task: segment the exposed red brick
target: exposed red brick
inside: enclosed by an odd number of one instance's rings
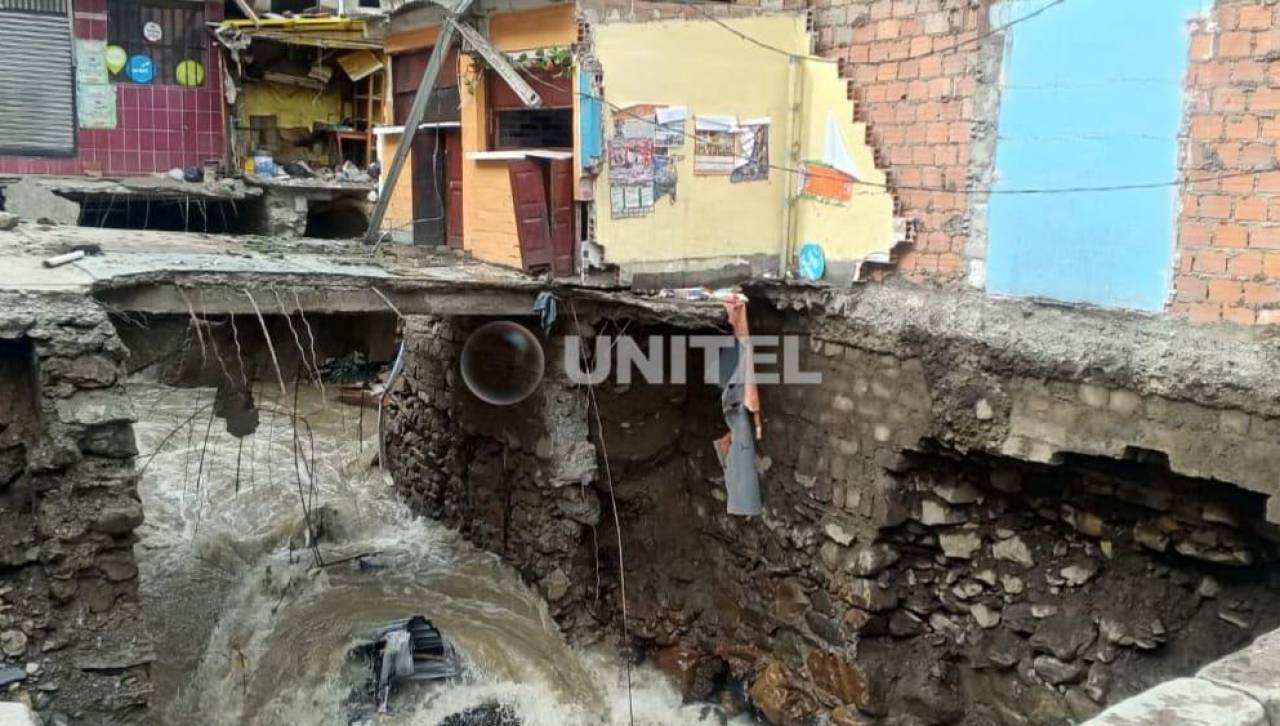
[[[1234,204],[1233,213],[1236,219],[1247,221],[1265,221],[1268,217],[1268,210],[1269,204],[1268,200],[1260,197],[1246,197],[1237,199]],[[1252,185],[1252,179],[1248,177],[1239,177],[1248,180]]]
[[[1236,223],[1220,223],[1214,231],[1212,244],[1216,247],[1228,247],[1233,248],[1246,246],[1249,238],[1249,233],[1243,225]]]
[[[1176,287],[1176,299],[1185,302],[1200,302],[1208,299],[1208,283],[1205,279],[1195,276],[1179,276]]]
[[[1240,324],[1251,325],[1256,322],[1256,312],[1252,307],[1233,306],[1231,307],[1225,307],[1222,311],[1222,320]]]
[[[1263,269],[1263,254],[1259,252],[1242,252],[1227,260],[1227,271],[1236,276],[1250,277],[1262,273]]]
[[[1237,57],[1246,57],[1251,54],[1253,46],[1253,33],[1244,31],[1223,32],[1218,41],[1218,52],[1220,56],[1228,58]]]
[[[1194,262],[1192,267],[1193,271],[1202,273],[1215,274],[1220,274],[1226,271],[1228,258],[1225,252],[1213,250],[1202,250],[1196,252],[1193,257]]]
[[[1280,227],[1257,227],[1249,231],[1249,246],[1254,248],[1265,249],[1273,249],[1280,250]]]
[[[1238,8],[1238,28],[1245,30],[1263,30],[1271,27],[1273,18],[1273,12],[1270,5],[1246,5]]]
[[[1208,301],[1231,305],[1238,304],[1244,293],[1242,284],[1238,281],[1227,279],[1213,279],[1208,281]]]

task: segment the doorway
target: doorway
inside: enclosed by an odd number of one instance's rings
[[[448,245],[460,249],[463,245],[462,150],[456,66],[456,51],[451,51],[444,61],[422,123],[413,138],[411,183],[412,187],[412,236],[416,244]],[[432,48],[395,55],[392,62],[394,116],[397,124],[405,123],[429,59]]]

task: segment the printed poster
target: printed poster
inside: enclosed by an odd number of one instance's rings
[[[610,140],[608,145],[609,161],[609,179],[611,183],[636,184],[653,182],[653,139],[636,139],[616,138]]]
[[[803,173],[801,195],[814,200],[834,204],[847,204],[851,200],[854,178],[848,174],[840,170],[816,161],[809,161],[802,164]]]
[[[677,166],[682,156],[669,154],[667,149],[655,149],[653,157],[653,193],[655,200],[659,200],[668,195],[673,204],[676,200],[676,190],[678,179]]]
[[[685,120],[687,116],[687,108],[683,106],[668,106],[655,109],[655,117],[656,125],[654,135],[654,145],[660,147],[683,147],[686,138],[685,127]]]
[[[609,169],[608,176],[610,187],[611,213],[614,218],[637,217],[651,213],[654,206],[654,151],[652,138],[635,138],[617,137],[608,142]]]
[[[769,118],[744,121],[739,126],[737,152],[734,166],[729,180],[734,183],[767,180],[769,168],[768,138],[769,134]]]
[[[655,138],[655,130],[657,126],[656,115],[656,107],[652,104],[633,104],[633,105],[616,110],[613,117],[616,136],[626,139],[647,139],[651,141]]]
[[[115,87],[110,84],[106,58],[106,42],[102,40],[76,39],[74,48],[76,57],[76,89],[77,123],[80,128],[103,129],[115,129],[118,122]]]
[[[738,131],[736,116],[698,116],[695,121],[694,175],[730,175],[735,168]]]

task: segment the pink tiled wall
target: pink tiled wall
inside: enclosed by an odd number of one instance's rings
[[[205,85],[195,89],[168,85],[116,84],[117,102],[117,129],[78,129],[78,155],[61,157],[43,156],[0,156],[0,174],[38,174],[79,175],[88,166],[99,165],[107,175],[129,175],[166,171],[170,168],[202,164],[205,160],[222,158],[225,147],[226,129],[220,90],[222,82],[216,49],[211,41],[205,64],[207,71]],[[107,39],[107,0],[76,0],[74,6],[74,31],[77,38]],[[220,2],[206,2],[207,20],[220,20],[223,12]]]

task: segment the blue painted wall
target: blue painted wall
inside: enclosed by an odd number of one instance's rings
[[[996,190],[1116,185],[1169,181],[1177,178],[1178,136],[1182,124],[1183,90],[1189,39],[1186,21],[1200,9],[1201,0],[1068,0],[1037,17],[1014,26],[1006,51],[996,154]],[[1034,195],[994,195],[990,196],[987,283],[989,292],[1156,311],[1163,308],[1172,270],[1178,189]],[[993,20],[1022,15],[1049,2],[1007,2]]]

